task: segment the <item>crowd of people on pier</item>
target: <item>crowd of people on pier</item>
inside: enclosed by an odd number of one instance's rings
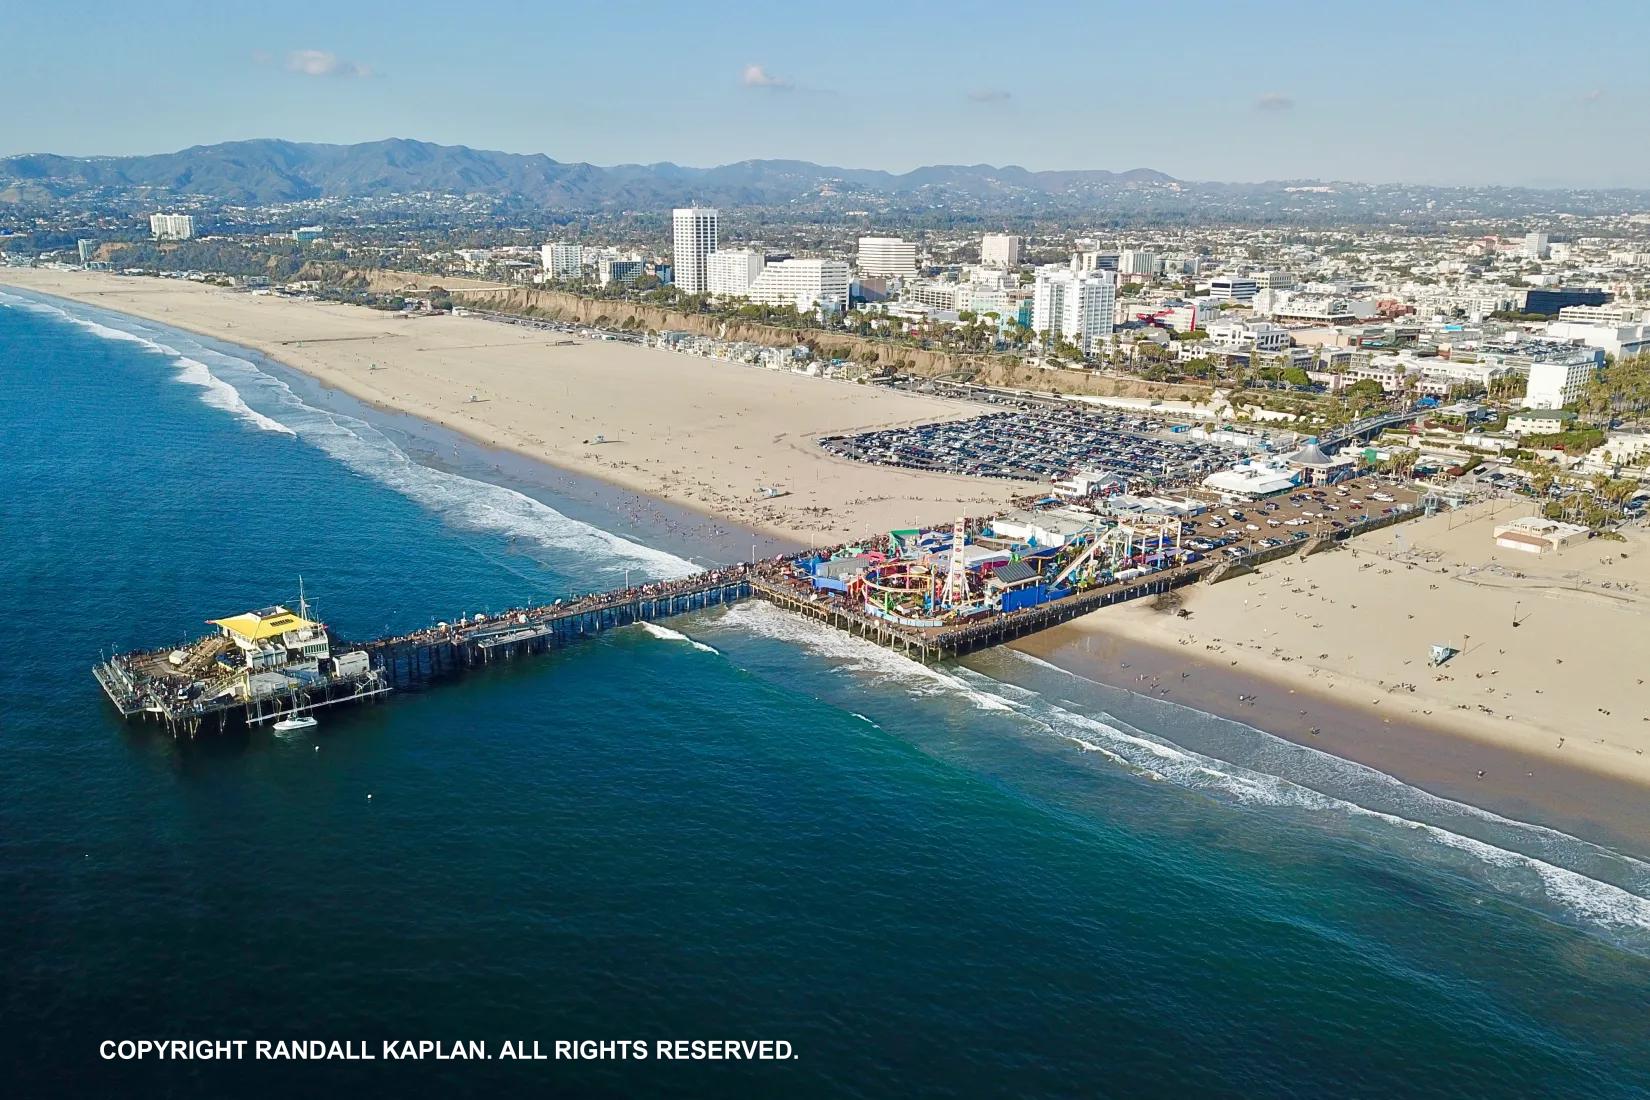
[[[544,605],[515,607],[493,614],[481,614],[451,622],[439,622],[430,627],[400,635],[379,639],[371,644],[378,647],[458,641],[480,629],[490,630],[509,625],[527,626],[566,616],[592,612],[623,606],[642,600],[664,599],[701,592],[744,580],[789,559],[779,558],[770,562],[740,563],[694,574],[684,578],[652,581],[611,590],[574,595]]]

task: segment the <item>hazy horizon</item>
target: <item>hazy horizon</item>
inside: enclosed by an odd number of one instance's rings
[[[1598,37],[1595,27],[1631,24],[1641,9],[1616,0],[1593,6],[1585,19],[1552,24],[1550,7],[1532,3],[1383,6],[1377,18],[1288,1],[1258,13],[1193,4],[1171,21],[1154,11],[1031,4],[1018,9],[963,2],[939,22],[922,11],[886,10],[871,23],[736,3],[712,13],[623,3],[567,15],[530,8],[503,10],[488,27],[459,36],[427,33],[447,10],[413,2],[388,22],[367,11],[312,3],[211,12],[164,0],[138,20],[82,20],[42,5],[15,12],[0,90],[31,109],[13,116],[0,154],[139,155],[272,134],[345,145],[403,133],[434,142],[603,165],[668,162],[699,167],[770,158],[898,172],[932,164],[1017,164],[1032,170],[1148,167],[1188,181],[1325,180],[1446,186],[1650,188],[1650,147],[1620,121],[1645,117],[1650,81],[1631,34]]]
[[[477,152],[524,156],[544,156],[561,164],[587,164],[597,168],[670,165],[691,170],[709,170],[748,162],[795,162],[850,171],[878,171],[897,176],[924,169],[940,167],[983,167],[996,170],[1019,169],[1031,172],[1080,172],[1103,171],[1121,175],[1134,171],[1158,171],[1182,183],[1257,185],[1269,183],[1336,184],[1360,186],[1404,186],[1471,189],[1484,188],[1513,188],[1535,190],[1593,190],[1650,191],[1650,184],[1512,183],[1484,182],[1452,183],[1428,180],[1360,179],[1337,177],[1279,176],[1261,178],[1203,177],[1180,176],[1151,164],[1119,166],[1083,165],[1033,165],[976,161],[936,161],[897,167],[834,162],[804,157],[753,156],[731,161],[696,164],[657,159],[601,162],[563,156],[547,150],[491,148],[464,142],[440,142],[406,135],[366,138],[356,141],[326,141],[303,138],[263,135],[209,142],[193,142],[173,148],[144,150],[130,153],[72,152],[56,149],[40,149],[0,152],[0,159],[53,155],[89,160],[172,155],[196,148],[261,141],[344,147],[394,141],[408,141],[450,148],[467,148]]]

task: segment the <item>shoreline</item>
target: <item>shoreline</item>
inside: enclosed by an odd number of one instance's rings
[[[519,492],[551,506],[568,517],[696,563],[703,558],[718,566],[745,560],[753,548],[762,557],[799,551],[803,546],[723,517],[636,491],[594,475],[561,467],[515,450],[493,446],[463,432],[403,412],[362,401],[271,358],[260,368],[276,372],[313,407],[353,416],[394,437],[408,456],[421,464]]]
[[[1650,854],[1650,764],[1638,770],[1627,761],[1595,753],[1579,737],[1568,756],[1542,750],[1526,737],[1514,744],[1475,714],[1428,715],[1394,704],[1391,718],[1378,711],[1381,688],[1343,671],[1334,674],[1346,693],[1326,692],[1318,673],[1267,658],[1263,644],[1235,630],[1199,638],[1201,611],[1182,621],[1138,602],[1097,612],[1012,645],[1078,676],[1140,695],[1162,697],[1364,765],[1434,793],[1581,835],[1607,834],[1611,842]],[[134,316],[256,353],[303,385],[305,402],[363,417],[376,426],[431,448],[420,460],[533,496],[533,488],[549,492],[558,511],[569,498],[590,511],[568,515],[687,558],[707,548],[670,519],[650,523],[642,511],[698,519],[700,525],[761,544],[765,555],[805,545],[702,507],[636,489],[594,471],[574,469],[407,409],[385,405],[229,334],[165,317],[133,312],[88,295],[58,298]],[[1261,576],[1286,575],[1295,562],[1268,565]],[[1352,687],[1377,693],[1369,706],[1351,698]],[[630,495],[648,504],[628,514],[622,504]],[[726,553],[733,547],[724,537],[715,552]],[[24,286],[27,291],[53,297],[52,292]],[[1222,587],[1253,585],[1240,579]],[[456,461],[444,457],[450,443]]]
[[[837,458],[810,444],[816,436],[973,416],[983,411],[957,399],[922,396],[610,342],[581,340],[473,317],[396,318],[360,307],[248,294],[176,280],[27,268],[0,270],[0,285],[120,313],[246,348],[386,415],[406,415],[465,437],[478,446],[509,452],[574,475],[669,503],[713,522],[730,523],[790,546],[826,546],[913,524],[950,524],[958,515],[998,507],[1027,491],[1025,484],[867,465]],[[755,494],[758,481],[784,489],[776,498]],[[621,399],[629,419],[615,415]]]
[[[1147,697],[1154,697],[1261,730],[1269,735],[1368,767],[1421,790],[1516,820],[1546,826],[1650,860],[1650,784],[1577,760],[1565,760],[1499,743],[1463,729],[1412,718],[1387,719],[1348,700],[1304,691],[1255,669],[1239,670],[1180,648],[1066,624],[1009,645],[1077,678]]]
[[[1101,610],[1013,645],[1080,677],[1175,701],[1377,769],[1416,786],[1466,802],[1501,808],[1508,816],[1604,832],[1650,856],[1650,673],[1644,666],[1643,619],[1650,606],[1650,532],[1630,531],[1624,544],[1595,540],[1541,556],[1500,549],[1491,535],[1496,524],[1526,511],[1520,502],[1500,501],[1428,517],[1306,559],[1279,559],[1246,576],[1178,589],[1179,615],[1142,601]],[[1460,647],[1441,667],[1429,664],[1427,644],[1449,643]]]

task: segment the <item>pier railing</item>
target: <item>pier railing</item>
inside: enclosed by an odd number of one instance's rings
[[[614,628],[666,618],[746,599],[751,596],[751,581],[742,567],[680,582],[658,584],[590,597],[573,603],[520,609],[474,623],[449,625],[371,641],[359,646],[390,686],[397,690],[415,690],[427,684],[491,662],[548,651]]]
[[[200,682],[192,686],[144,675],[132,661],[145,655],[115,656],[94,668],[94,677],[124,718],[147,715],[191,736],[208,719],[223,724],[238,712],[251,725],[328,706],[373,698],[392,691],[413,690],[480,666],[553,650],[609,630],[758,598],[926,662],[953,658],[1035,633],[1102,607],[1159,594],[1222,572],[1241,572],[1269,560],[1302,551],[1294,540],[1237,558],[1205,559],[1131,580],[1083,590],[1035,606],[940,626],[916,626],[894,622],[834,593],[818,591],[784,562],[748,563],[676,581],[657,582],[544,606],[519,608],[496,615],[353,644],[336,642],[334,653],[365,652],[367,667],[342,675],[290,679],[286,685],[249,697],[231,692],[203,693]],[[1421,513],[1413,505],[1336,530],[1321,532],[1311,549],[1413,518]]]

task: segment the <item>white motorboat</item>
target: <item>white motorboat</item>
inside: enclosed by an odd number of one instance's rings
[[[282,719],[274,723],[273,728],[276,733],[286,733],[295,732],[316,727],[318,723],[317,719],[309,715],[298,715]]]

